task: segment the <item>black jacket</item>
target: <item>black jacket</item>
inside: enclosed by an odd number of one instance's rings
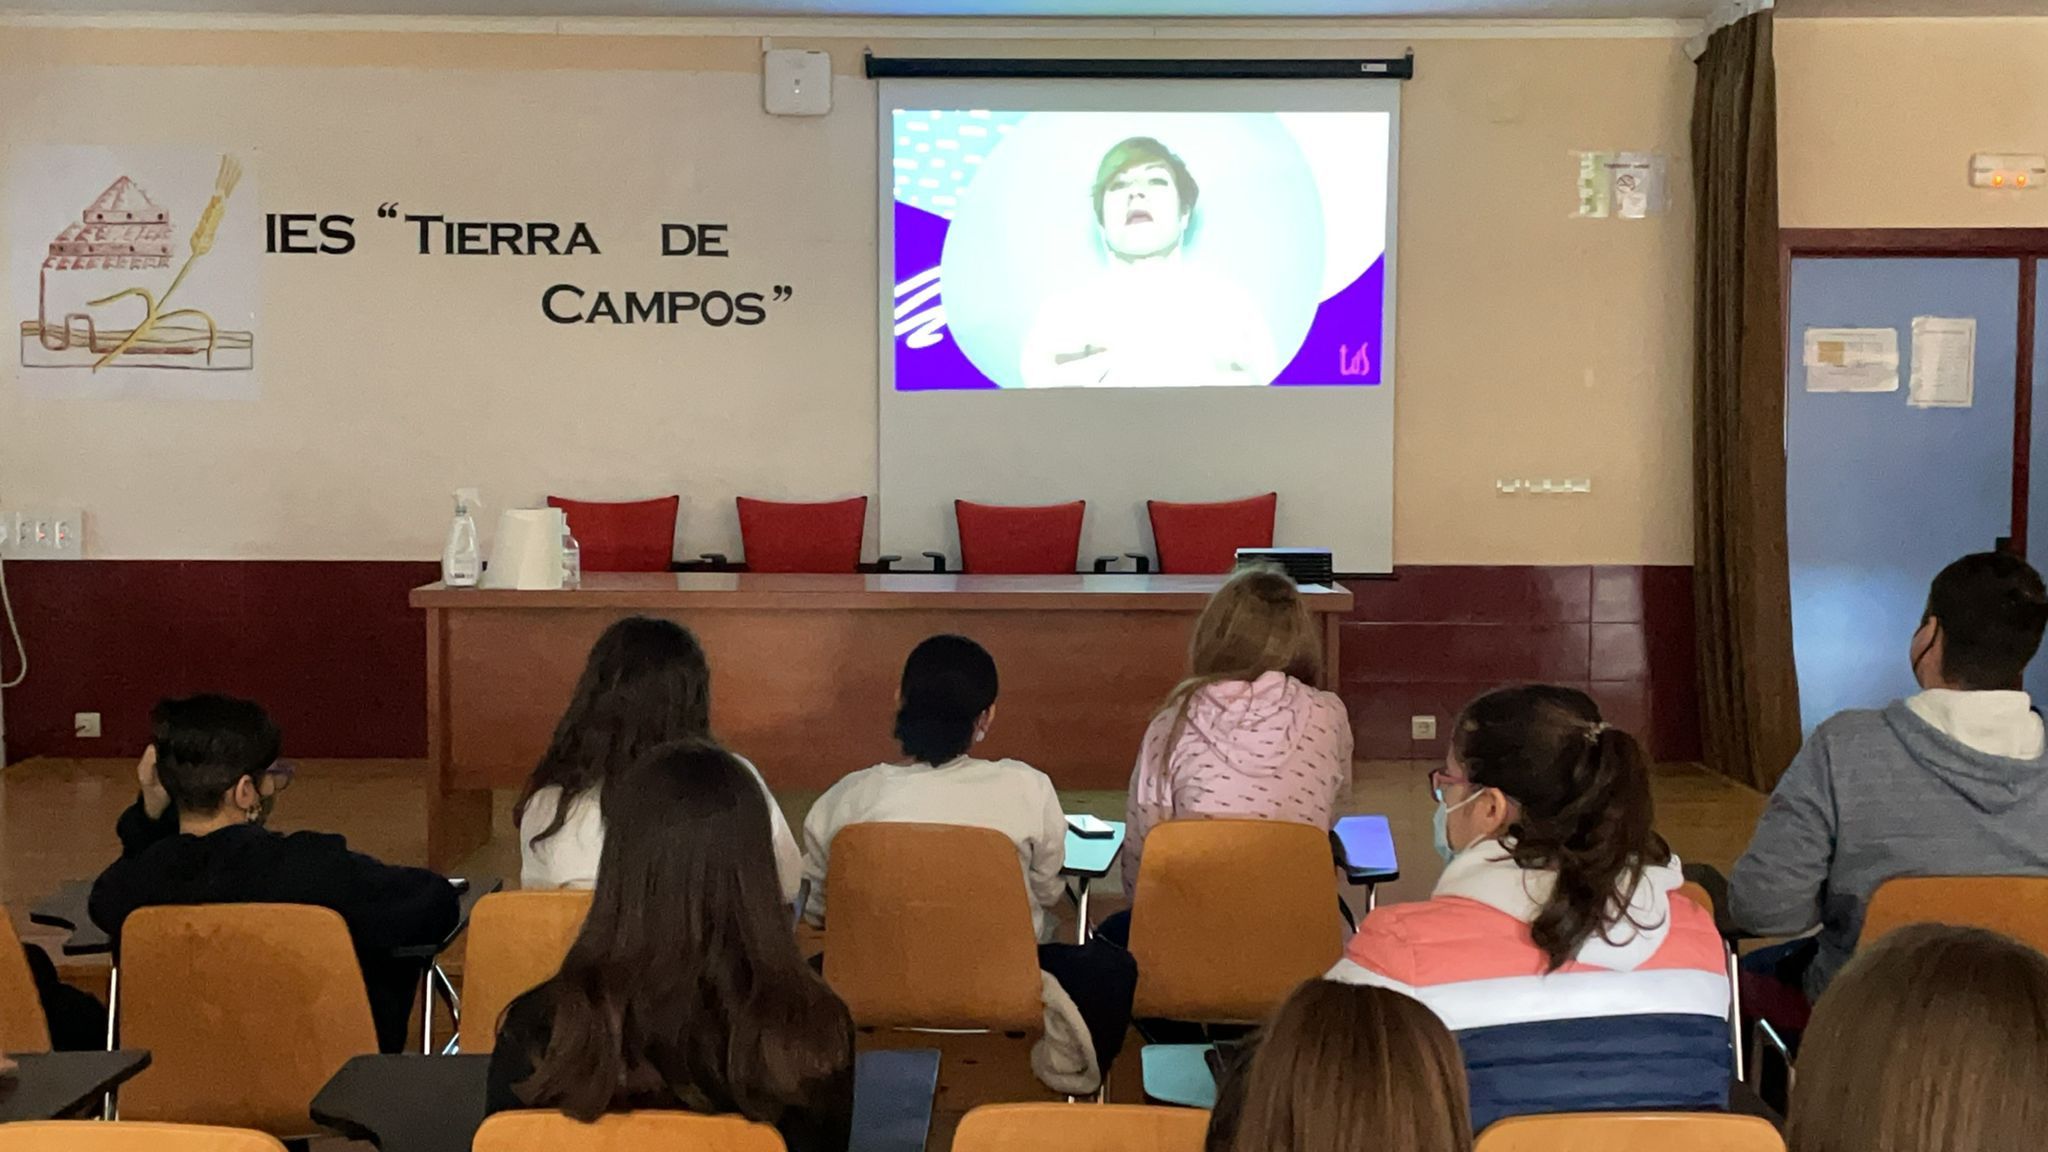
[[[251,825],[234,825],[200,837],[178,832],[174,811],[151,821],[139,801],[120,816],[117,828],[124,854],[95,881],[88,906],[92,919],[112,937],[118,950],[121,927],[131,912],[149,906],[224,903],[286,903],[325,906],[340,914],[349,928],[362,968],[381,1050],[402,1051],[423,961],[392,958],[393,949],[441,944],[455,930],[459,915],[456,891],[443,877],[425,869],[391,866],[350,850],[342,836],[309,832],[284,835]]]
[[[847,1038],[845,1064],[834,1074],[805,1084],[797,1099],[776,1115],[746,1116],[751,1120],[775,1125],[789,1152],[847,1152],[851,1132],[855,1073],[851,1021],[842,1011],[838,1024]],[[527,1107],[516,1088],[534,1074],[537,1057],[545,1052],[552,1033],[557,983],[552,980],[516,999],[506,1010],[488,1069],[486,1114]],[[734,1114],[739,1111],[729,1100],[702,1100],[696,1106],[676,1093],[666,1091],[631,1101],[634,1109],[663,1109]],[[690,1091],[691,1097],[703,1097],[702,1088]],[[819,1020],[819,1028],[832,1027],[832,1022]]]

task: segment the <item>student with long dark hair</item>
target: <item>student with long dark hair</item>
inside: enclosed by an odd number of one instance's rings
[[[1459,1038],[1469,1071],[1474,1129],[1514,1114],[1593,1110],[1725,1108],[1729,1084],[1728,989],[1719,936],[1707,911],[1674,894],[1683,883],[1678,860],[1655,830],[1647,757],[1633,736],[1604,722],[1592,699],[1569,687],[1527,686],[1491,692],[1468,705],[1455,723],[1445,764],[1429,775],[1438,802],[1434,839],[1447,865],[1429,901],[1381,907],[1365,918],[1331,977],[1404,991],[1431,1007]]]
[[[685,627],[663,619],[632,617],[613,624],[598,638],[547,750],[524,787],[514,811],[520,839],[523,888],[592,887],[605,835],[601,798],[609,779],[652,747],[678,740],[710,737],[710,671],[700,644]],[[785,899],[795,898],[801,881],[802,857],[787,821],[770,794],[768,803],[776,869]],[[750,761],[738,758],[767,796],[766,784]]]
[[[2030,1152],[2041,1147],[2048,1124],[2048,1005],[2048,958],[2019,942],[1979,929],[1923,924],[1901,928],[1860,950],[1818,1002],[1805,1037],[1785,1135],[1790,1152]]]
[[[660,745],[619,773],[601,801],[607,829],[590,913],[556,977],[508,1006],[489,1071],[487,1109],[554,1108],[588,1122],[607,1112],[657,1108],[737,1115],[777,1126],[791,1152],[844,1152],[849,1138],[853,1087],[853,1028],[848,1009],[801,958],[775,878],[769,836],[769,806],[757,781],[738,758],[704,739]]]

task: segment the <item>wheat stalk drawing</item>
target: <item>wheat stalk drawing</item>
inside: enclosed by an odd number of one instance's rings
[[[100,307],[130,296],[141,297],[146,307],[146,315],[123,340],[93,364],[95,372],[131,349],[164,322],[179,317],[197,317],[205,323],[208,332],[207,359],[211,364],[219,330],[212,317],[200,309],[163,310],[197,261],[212,250],[228,201],[243,175],[241,165],[233,155],[223,155],[213,194],[194,229],[189,242],[189,254],[171,283],[159,297],[142,288],[131,288],[88,303],[91,307]]]

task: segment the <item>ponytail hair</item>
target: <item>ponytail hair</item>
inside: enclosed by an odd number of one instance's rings
[[[1557,686],[1533,685],[1498,690],[1472,701],[1459,716],[1452,734],[1452,754],[1476,786],[1496,788],[1516,803],[1518,812],[1501,843],[1520,868],[1555,872],[1556,884],[1531,925],[1532,936],[1553,971],[1572,958],[1589,938],[1607,935],[1628,916],[1628,899],[1647,867],[1668,863],[1672,853],[1655,830],[1648,758],[1634,736],[1603,722],[1596,704],[1581,691]]]
[[[907,658],[900,684],[900,702],[893,733],[906,757],[935,767],[959,758],[973,746],[975,721],[994,704],[998,693],[998,674],[992,656],[975,641],[956,635],[938,635],[921,642]]]

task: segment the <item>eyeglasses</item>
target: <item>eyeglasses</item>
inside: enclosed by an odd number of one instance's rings
[[[263,771],[262,777],[273,783],[273,794],[281,793],[289,787],[295,778],[296,770],[296,762],[286,759],[278,759]]]
[[[1443,788],[1448,785],[1470,786],[1473,782],[1469,779],[1452,775],[1447,768],[1439,767],[1430,770],[1427,776],[1427,785],[1433,800],[1439,803],[1444,803]]]

